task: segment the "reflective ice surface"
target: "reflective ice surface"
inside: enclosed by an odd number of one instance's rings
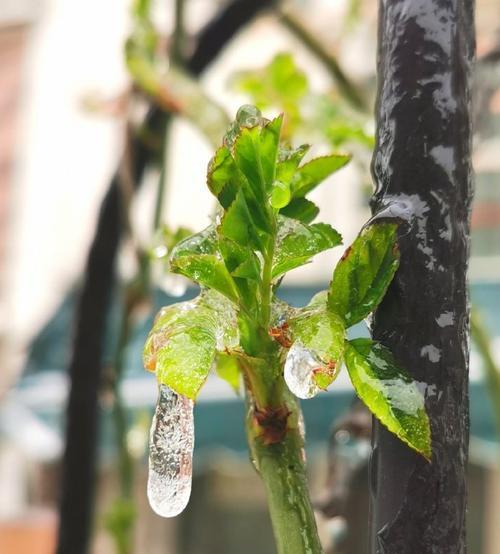
[[[192,460],[194,441],[193,402],[187,398],[179,395],[164,385],[160,385],[158,402],[153,419],[150,433],[149,472],[148,477],[147,494],[151,508],[159,515],[163,517],[173,517],[181,513],[188,503],[191,491],[192,473]]]

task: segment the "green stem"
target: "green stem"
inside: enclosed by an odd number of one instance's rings
[[[303,440],[297,426],[287,430],[283,439],[273,444],[266,445],[250,410],[247,422],[247,433],[252,460],[261,477],[266,490],[270,515],[278,554],[320,554],[322,551],[308,489],[303,453]],[[288,415],[288,420],[297,419],[300,408],[296,403],[295,414]]]
[[[366,101],[356,85],[351,81],[343,70],[334,56],[324,48],[323,44],[319,41],[296,19],[288,13],[281,11],[280,14],[281,22],[323,63],[339,86],[339,88],[347,100],[357,109],[364,112],[368,111]]]
[[[275,240],[274,237],[269,245],[264,262],[261,286],[261,311],[262,325],[267,332],[270,324],[272,295],[272,269],[275,247]],[[273,238],[275,233],[273,233]]]
[[[500,438],[500,370],[495,361],[492,353],[489,335],[478,314],[475,310],[472,310],[471,317],[471,332],[472,338],[481,356],[484,364],[485,375],[488,385],[488,390],[490,394],[496,422],[497,432]]]
[[[298,423],[301,416],[299,403],[288,391],[283,379],[283,352],[268,334],[271,321],[272,285],[272,268],[276,242],[277,228],[276,213],[272,212],[272,228],[269,241],[265,248],[260,291],[260,311],[258,322],[251,317],[241,321],[248,337],[252,337],[250,357],[241,359],[241,366],[245,376],[246,396],[248,408],[248,414],[246,426],[248,443],[253,463],[261,477],[267,494],[269,508],[278,554],[320,554],[322,551],[308,489],[303,452],[304,443]]]

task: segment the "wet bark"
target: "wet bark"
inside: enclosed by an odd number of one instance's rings
[[[66,440],[61,483],[60,518],[56,553],[61,554],[84,554],[88,549],[91,532],[96,473],[96,461],[98,430],[98,396],[102,375],[102,358],[106,321],[115,280],[114,265],[123,230],[122,209],[119,175],[117,171],[103,200],[94,237],[87,260],[83,285],[76,316],[76,325],[72,356],[68,372],[71,383],[67,409]],[[214,59],[238,30],[262,9],[272,5],[272,0],[233,0],[207,25],[198,38],[195,49],[184,65],[194,75],[200,74]],[[144,142],[137,138],[131,144],[133,156],[133,182],[138,187],[147,164],[158,154],[150,150]],[[161,131],[168,116],[155,107],[148,116],[149,128]]]
[[[376,217],[400,217],[406,222],[400,227],[401,267],[373,321],[374,337],[390,347],[400,362],[421,385],[431,422],[433,458],[430,464],[409,449],[379,424],[375,423],[371,469],[372,512],[370,537],[372,554],[465,554],[466,470],[469,426],[468,401],[468,338],[469,316],[466,275],[469,249],[469,221],[472,187],[470,155],[471,143],[471,67],[474,55],[473,0],[383,0],[380,4],[378,66],[377,143],[372,166],[376,187],[371,206]]]

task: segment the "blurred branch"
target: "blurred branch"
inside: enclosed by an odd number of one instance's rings
[[[353,107],[361,111],[368,111],[367,103],[358,87],[351,81],[339,64],[334,55],[326,50],[321,42],[317,40],[309,30],[291,14],[283,10],[278,10],[280,20],[288,30],[292,32],[304,45],[309,50],[322,62],[336,82],[341,92]]]

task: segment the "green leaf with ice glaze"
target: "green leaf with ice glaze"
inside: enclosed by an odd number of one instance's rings
[[[276,251],[273,262],[272,277],[276,278],[292,269],[308,263],[313,256],[321,252],[341,244],[342,239],[339,233],[329,225],[324,223],[318,223],[310,225],[303,224],[296,220],[280,216],[278,219],[278,234]]]
[[[375,309],[382,299],[390,283],[399,264],[399,251],[397,243],[397,223],[374,223],[365,227],[350,247],[346,251],[334,270],[329,292],[328,303],[330,309],[342,317],[348,326],[353,325],[367,316]]]
[[[362,338],[347,341],[344,358],[352,382],[357,394],[375,416],[393,433],[412,448],[430,460],[431,456],[431,437],[429,420],[425,410],[424,399],[412,378],[398,365],[390,351],[380,344],[369,339]]]

